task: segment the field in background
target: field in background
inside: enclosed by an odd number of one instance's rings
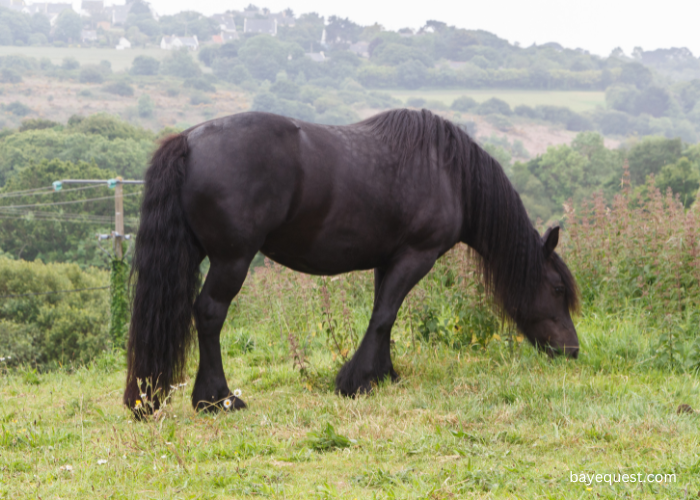
[[[590,111],[599,106],[605,107],[605,93],[594,91],[541,91],[519,90],[485,89],[474,90],[470,89],[459,89],[439,90],[428,89],[424,90],[389,90],[388,93],[404,102],[410,98],[422,98],[428,100],[436,100],[450,106],[455,99],[461,96],[468,96],[473,98],[479,103],[493,97],[501,99],[508,103],[512,108],[518,105],[526,105],[530,106],[545,105],[566,106],[576,112]]]
[[[30,47],[0,46],[0,57],[17,54],[35,58],[38,60],[42,58],[49,58],[53,64],[61,64],[64,58],[73,57],[81,64],[99,64],[103,59],[111,62],[113,71],[120,71],[129,69],[134,59],[140,55],[153,57],[159,59],[165,58],[170,52],[159,48],[134,48],[126,50],[117,50],[113,48],[43,47]]]
[[[285,499],[493,498],[564,499],[599,498],[672,499],[697,497],[700,486],[700,462],[697,454],[699,414],[676,414],[679,403],[700,404],[700,384],[694,376],[637,368],[651,345],[638,318],[588,317],[576,322],[583,343],[579,361],[550,360],[523,344],[512,354],[501,342],[493,342],[486,352],[457,351],[420,342],[413,348],[409,334],[397,332],[393,358],[402,381],[380,386],[373,395],[350,400],[332,394],[333,362],[319,350],[310,360],[320,374],[315,385],[305,383],[293,368],[286,343],[251,326],[245,348],[240,343],[241,332],[227,326],[222,340],[224,363],[231,389],[241,388],[249,410],[215,416],[195,414],[188,403],[196,365],[190,366],[188,386],[177,391],[159,422],[135,423],[120,403],[125,375],[122,357],[106,353],[88,368],[45,374],[17,371],[0,375],[0,451],[0,498],[85,498],[99,492],[100,498],[244,498],[257,496]],[[675,484],[571,484],[569,474],[676,474]]]

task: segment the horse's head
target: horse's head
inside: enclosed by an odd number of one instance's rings
[[[519,328],[534,346],[550,355],[563,354],[574,358],[578,357],[579,345],[577,334],[571,318],[571,312],[578,308],[578,294],[575,281],[563,260],[554,252],[559,238],[559,226],[547,230],[542,239],[542,249],[545,259],[545,263],[541,281],[531,300],[530,307],[518,314],[516,321]]]

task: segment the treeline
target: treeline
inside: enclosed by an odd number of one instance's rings
[[[700,143],[689,147],[679,139],[669,139],[662,137],[648,137],[630,143],[628,147],[612,150],[605,147],[602,135],[594,132],[583,132],[578,135],[570,145],[561,145],[548,148],[547,152],[526,162],[517,162],[511,167],[509,174],[533,220],[549,221],[553,219],[561,220],[565,205],[569,203],[569,208],[581,207],[584,201],[592,198],[594,194],[601,193],[606,202],[611,203],[614,196],[625,188],[623,178],[626,164],[630,173],[629,186],[635,195],[644,199],[652,185],[663,193],[669,190],[686,208],[695,202],[700,182]]]

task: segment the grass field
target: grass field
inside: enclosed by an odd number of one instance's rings
[[[404,102],[408,99],[416,97],[428,100],[438,100],[449,107],[456,98],[463,96],[473,97],[477,102],[482,102],[492,97],[496,97],[505,101],[512,107],[523,105],[533,106],[540,105],[547,105],[566,106],[577,112],[589,111],[605,104],[605,92],[587,91],[540,91],[491,89],[487,90],[451,89],[449,90],[391,90],[387,92]]]
[[[319,374],[313,383],[302,380],[289,359],[286,343],[251,331],[255,346],[245,354],[236,349],[236,333],[228,326],[222,341],[230,387],[241,389],[250,409],[235,414],[195,415],[188,400],[191,383],[175,393],[158,421],[136,423],[119,403],[125,374],[121,356],[106,354],[87,367],[44,374],[15,370],[0,375],[0,499],[116,498],[123,499],[171,498],[176,499],[241,498],[249,497],[347,499],[388,498],[521,498],[525,499],[648,498],[697,498],[700,489],[699,414],[676,414],[678,404],[700,404],[698,377],[645,368],[650,345],[637,319],[588,316],[578,320],[583,352],[579,361],[548,360],[524,345],[512,353],[500,342],[492,343],[487,351],[456,351],[419,342],[414,346],[407,332],[397,331],[394,349],[395,365],[402,378],[399,383],[380,385],[372,395],[349,400],[332,394],[332,360],[319,349],[311,360]],[[569,482],[572,474],[675,474],[675,482],[587,484]]]
[[[111,61],[113,71],[121,71],[129,68],[136,56],[143,55],[161,59],[168,55],[169,51],[158,48],[134,48],[126,50],[117,50],[113,48],[41,47],[28,47],[0,46],[0,56],[4,56],[18,54],[39,59],[47,57],[55,64],[60,64],[64,58],[73,57],[81,64],[97,64],[103,60]]]

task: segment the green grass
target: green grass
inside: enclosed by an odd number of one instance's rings
[[[401,99],[404,103],[407,99],[416,97],[428,100],[438,100],[449,107],[456,98],[463,96],[473,97],[477,102],[482,102],[492,97],[496,97],[505,101],[512,107],[519,105],[526,105],[530,106],[545,105],[565,106],[577,112],[589,111],[605,104],[605,92],[589,91],[543,91],[486,89],[480,90],[460,89],[440,90],[427,89],[429,90],[391,90],[387,92],[396,98]]]
[[[372,395],[348,400],[332,393],[333,366],[325,349],[314,349],[311,360],[318,374],[305,381],[293,370],[286,345],[277,334],[249,330],[245,348],[241,348],[241,332],[227,325],[222,342],[225,366],[232,389],[241,388],[250,409],[232,414],[196,415],[187,400],[192,382],[173,396],[159,422],[135,423],[120,404],[125,369],[119,356],[106,354],[87,367],[37,375],[17,369],[0,376],[0,498],[207,498],[244,498],[258,496],[273,498],[524,498],[528,499],[675,498],[696,497],[700,489],[699,414],[676,414],[679,403],[700,407],[700,386],[697,376],[654,369],[648,362],[651,346],[636,315],[626,319],[590,316],[577,321],[583,351],[580,360],[549,360],[522,344],[513,354],[499,340],[486,351],[455,351],[419,342],[414,346],[410,334],[400,329],[395,334],[394,357],[401,382],[381,384]],[[570,473],[676,474],[676,484],[571,484]]]
[[[113,71],[120,71],[130,68],[134,59],[140,55],[163,59],[171,52],[157,48],[134,48],[126,50],[117,50],[113,48],[41,47],[28,47],[0,46],[0,56],[4,56],[17,54],[40,59],[45,57],[50,59],[53,64],[61,64],[64,58],[73,57],[81,64],[97,64],[104,59],[111,62]]]

